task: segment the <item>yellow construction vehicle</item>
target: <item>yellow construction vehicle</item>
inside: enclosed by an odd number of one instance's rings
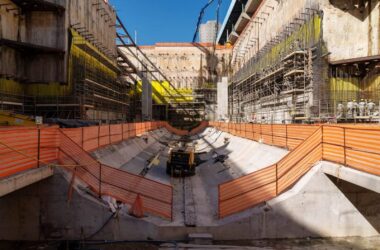
[[[166,169],[167,174],[171,176],[182,177],[195,175],[196,162],[195,157],[195,147],[191,145],[182,145],[184,146],[173,147],[175,148],[170,148],[169,153]]]
[[[0,126],[35,126],[36,124],[35,120],[32,118],[28,116],[22,115],[4,111],[0,111]]]

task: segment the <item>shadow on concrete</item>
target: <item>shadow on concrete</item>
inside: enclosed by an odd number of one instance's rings
[[[333,6],[342,10],[350,14],[360,20],[363,21],[370,15],[376,6],[378,1],[376,0],[330,0],[330,2]]]
[[[378,232],[380,232],[380,194],[362,187],[329,175],[328,176],[331,180],[355,207]]]

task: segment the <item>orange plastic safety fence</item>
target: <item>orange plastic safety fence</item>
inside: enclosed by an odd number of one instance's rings
[[[221,218],[244,210],[274,197],[290,188],[295,183],[317,162],[323,159],[343,164],[349,167],[372,174],[380,175],[380,126],[376,125],[325,125],[321,126],[305,125],[275,125],[253,124],[238,124],[230,123],[210,122],[210,126],[214,127],[218,129],[247,139],[260,140],[265,143],[288,148],[294,150],[276,164],[267,168],[260,170],[243,177],[219,185],[219,215]]]
[[[238,123],[229,123],[213,122],[209,122],[209,126],[217,128],[219,130],[230,133],[230,134],[244,138],[262,142],[266,144],[271,145],[287,148],[291,150],[295,148],[307,138],[315,131],[319,128],[319,126],[313,125],[293,125],[271,124],[260,124]]]
[[[112,144],[118,143],[122,141],[142,134],[148,131],[155,130],[165,125],[161,122],[146,122],[142,123],[130,123],[109,125],[93,126],[89,127],[77,128],[66,128],[61,130],[76,143],[82,146],[86,151],[90,152],[102,147]]]
[[[79,178],[83,181],[96,193],[100,195],[108,195],[127,204],[133,204],[139,194],[144,204],[144,210],[163,217],[172,219],[172,198],[173,194],[172,187],[155,181],[114,168],[101,164],[90,156],[83,148],[72,140],[63,132],[59,131],[60,140],[59,149],[59,163],[66,165],[78,165],[70,171],[75,172],[75,176]]]
[[[276,166],[274,165],[267,168],[257,171],[245,176],[220,185],[219,188],[219,216],[222,218],[227,216],[244,210],[276,196]]]
[[[371,174],[380,175],[380,129],[378,126],[360,125],[352,126],[354,125],[346,125],[342,126],[323,126],[323,158],[330,161],[340,163],[345,165]]]
[[[49,128],[40,128],[34,127],[32,128],[0,128],[0,178],[5,177],[29,169],[35,168],[39,166],[40,162],[51,162],[57,159],[57,146],[58,140],[56,133],[57,128],[53,127]]]
[[[308,171],[314,164],[322,158],[322,129],[320,128],[316,131],[293,151],[289,153],[286,157],[276,164],[237,179],[219,185],[219,216],[222,218],[249,208],[273,198],[280,193],[286,190]],[[266,126],[261,126],[261,132],[266,133],[264,139],[271,141],[274,145],[274,134],[282,134],[280,133],[274,133],[273,127]],[[277,129],[281,129],[283,134],[284,127],[277,127]]]

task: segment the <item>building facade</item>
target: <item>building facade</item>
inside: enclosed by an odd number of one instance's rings
[[[217,35],[221,27],[221,25],[214,20],[210,20],[205,23],[200,25],[199,34],[199,42],[202,43],[212,43],[216,42]]]
[[[116,14],[113,8],[104,0],[83,1],[79,0],[55,0],[31,1],[5,0],[0,4],[0,99],[1,109],[48,118],[82,119],[87,120],[111,120],[124,119],[128,108],[127,85],[119,80],[120,71],[117,65],[115,40],[116,36]]]
[[[378,117],[377,109],[380,100],[379,69],[378,61],[380,57],[379,42],[379,1],[370,0],[364,1],[320,0],[316,1],[302,0],[264,0],[260,1],[244,1],[244,7],[241,11],[241,5],[233,2],[218,39],[219,43],[223,44],[228,42],[233,44],[231,68],[232,72],[229,82],[229,114],[231,120],[261,122],[312,122],[333,120],[338,121],[370,120]]]

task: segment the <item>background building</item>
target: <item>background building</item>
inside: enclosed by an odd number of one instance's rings
[[[155,107],[162,111],[154,111],[153,114],[164,114],[164,107],[168,105],[177,105],[172,112],[179,112],[178,105],[184,106],[188,109],[196,109],[201,114],[202,120],[206,116],[213,119],[215,115],[216,95],[217,83],[220,82],[222,77],[228,75],[231,56],[231,48],[224,46],[215,46],[211,43],[158,43],[152,46],[140,46],[140,48],[153,63],[162,74],[154,73],[156,80],[151,79],[153,90],[153,99]],[[142,65],[135,59],[131,59],[141,73],[145,70]],[[122,48],[122,50],[128,58],[132,58],[131,53],[126,48]],[[173,120],[179,120],[173,114]],[[142,92],[140,85],[137,90]],[[156,69],[148,69],[153,72]],[[164,75],[166,79],[161,76]]]
[[[221,25],[216,23],[218,22],[214,20],[210,20],[212,21],[208,21],[204,24],[202,24],[200,25],[199,34],[199,42],[202,43],[213,43],[216,41],[217,35],[221,27]]]

